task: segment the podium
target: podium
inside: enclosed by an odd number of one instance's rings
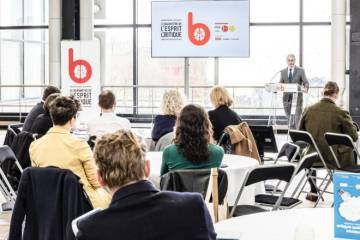
[[[298,84],[296,83],[269,83],[265,85],[265,90],[271,93],[272,93],[271,101],[271,105],[273,110],[271,115],[269,115],[268,122],[268,126],[273,125],[277,125],[276,118],[277,120],[277,106],[276,102],[278,93],[286,94],[287,93],[292,94],[292,99],[290,105],[290,109],[288,123],[288,130],[295,122],[295,117],[297,105],[298,94],[301,93],[306,93],[305,89]]]

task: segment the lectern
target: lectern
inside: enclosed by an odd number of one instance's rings
[[[276,111],[277,103],[276,105],[277,94],[281,93],[282,95],[285,93],[292,93],[292,99],[290,107],[290,115],[288,121],[288,129],[290,129],[290,126],[295,123],[295,118],[297,103],[298,94],[301,93],[305,92],[303,88],[301,87],[296,83],[269,83],[265,85],[266,92],[267,91],[272,93],[271,104],[273,111],[273,113],[269,115],[268,124],[269,125],[276,125],[276,118],[277,116]]]

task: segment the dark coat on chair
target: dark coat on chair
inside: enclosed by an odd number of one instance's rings
[[[30,144],[34,141],[35,138],[34,138],[32,133],[26,132],[22,131],[24,132],[22,132],[15,136],[10,147],[11,147],[23,169],[24,168],[31,166],[29,151]]]
[[[174,131],[174,128],[176,120],[176,116],[174,115],[157,115],[154,120],[153,124],[154,124],[151,135],[152,135],[152,140],[156,142],[157,141],[163,136],[168,133]]]
[[[194,239],[199,240],[211,240],[216,238],[211,218],[201,196],[197,193],[181,193],[161,191],[157,190],[149,181],[144,180],[124,187],[117,191],[114,195],[111,204],[109,208],[88,217],[78,222],[79,233],[77,235],[78,240],[112,240],[116,239],[127,240],[190,240]]]
[[[27,131],[28,133],[31,129],[32,125],[34,122],[34,121],[38,115],[45,113],[45,109],[43,107],[44,102],[39,102],[34,106],[28,114],[26,118],[23,126],[22,131]]]
[[[300,121],[299,128],[301,130],[309,132],[313,137],[320,151],[330,168],[336,168],[336,165],[325,139],[324,134],[328,132],[348,134],[355,141],[358,139],[357,128],[354,124],[348,112],[336,106],[334,102],[324,97],[321,101],[305,109]],[[351,149],[343,146],[339,147],[336,147],[335,151],[342,167],[350,166],[355,164],[352,155]],[[321,162],[317,161],[314,166],[322,166]],[[313,152],[316,151],[312,146],[308,151]]]
[[[54,168],[28,168],[23,173],[21,179],[17,197],[11,220],[9,236],[8,240],[64,240],[75,239],[71,227],[71,222],[77,217],[91,210],[91,206],[85,195],[82,187],[79,183],[79,178],[69,170]],[[24,232],[22,238],[22,225],[25,215],[26,217]]]
[[[214,139],[218,142],[225,128],[230,125],[235,125],[240,124],[242,120],[241,119],[236,112],[232,110],[228,107],[226,105],[222,105],[215,109],[208,112],[209,116],[209,118],[213,126],[213,135]]]
[[[36,133],[40,135],[38,136],[42,136],[45,135],[50,128],[53,127],[53,123],[49,113],[43,113],[45,114],[40,114],[40,115],[36,117],[30,131],[32,133]]]

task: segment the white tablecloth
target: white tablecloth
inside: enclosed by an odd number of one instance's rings
[[[258,161],[254,159],[247,157],[235,155],[225,154],[222,163],[228,165],[228,167],[223,168],[227,174],[228,178],[228,185],[227,198],[230,206],[234,204],[237,195],[244,180],[245,173],[250,169],[258,165]],[[147,159],[150,160],[150,170],[151,174],[150,179],[155,185],[159,187],[160,177],[160,171],[162,159],[162,152],[147,152]],[[262,183],[258,183],[252,185],[245,188],[241,198],[240,199],[238,204],[254,204],[254,198],[255,194],[265,193],[264,184]]]
[[[332,236],[334,235],[333,224],[334,219],[333,208],[305,208],[301,209],[295,209],[260,213],[237,217],[220,222],[215,225],[215,229],[218,235],[218,237],[237,238],[241,240],[295,240],[295,232],[296,228],[307,229],[313,229],[315,236],[314,240],[329,240],[336,239]]]

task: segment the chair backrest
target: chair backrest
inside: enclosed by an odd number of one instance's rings
[[[287,142],[289,143],[285,143],[280,150],[275,161],[275,164],[280,158],[285,157],[287,158],[288,162],[293,162],[297,157],[299,153],[300,149],[301,148],[297,145],[292,143]]]
[[[314,153],[309,154],[303,157],[301,161],[299,163],[296,168],[296,174],[300,173],[302,170],[306,169],[310,170],[314,163],[318,158],[318,153],[314,152]]]
[[[13,141],[10,147],[11,147],[17,158],[22,167],[25,168],[31,166],[31,164],[29,152],[30,145],[35,139],[35,138],[34,134],[27,132],[23,131],[14,137]]]
[[[22,128],[24,124],[23,123],[20,123],[16,124],[12,124],[8,125],[8,128],[12,129],[16,134],[19,134],[21,132],[21,128]]]
[[[326,132],[324,135],[327,142],[329,146],[337,145],[341,145],[346,146],[353,149],[356,148],[350,136],[346,134],[342,134],[336,133]]]
[[[197,192],[203,195],[204,199],[206,194],[210,178],[211,169],[183,169],[179,170],[171,171],[161,177],[160,185],[160,189],[169,191],[186,192]],[[222,204],[227,192],[228,186],[228,181],[226,172],[222,169],[218,169],[218,184],[219,200],[219,204]]]
[[[231,143],[230,141],[230,137],[228,133],[227,132],[223,132],[220,137],[218,142],[217,145],[223,147],[225,153],[228,154],[232,154],[234,151],[234,147]]]
[[[161,137],[156,143],[154,151],[163,151],[168,145],[172,144],[172,140],[174,139],[174,132],[170,132],[166,134]]]
[[[336,163],[338,168],[341,168],[341,164],[334,151],[333,146],[338,145],[345,146],[349,148],[355,152],[358,158],[360,155],[352,139],[349,135],[345,134],[341,134],[337,133],[326,132],[324,135],[326,141],[329,147],[331,153]]]
[[[87,142],[91,149],[94,149],[97,137],[98,136],[93,135],[91,136],[90,136]]]
[[[271,165],[259,166],[249,171],[244,183],[244,186],[248,186],[255,183],[268,180],[279,180],[283,181],[288,182],[290,181],[294,173],[295,167],[294,165],[282,164],[280,165]]]
[[[320,159],[324,167],[327,171],[328,172],[330,171],[321,152],[314,139],[310,133],[306,131],[294,130],[289,130],[289,135],[293,142],[302,141],[307,143],[314,147],[314,148],[318,154],[318,156]]]
[[[92,209],[91,205],[81,185],[77,176],[69,170],[56,168],[52,167],[48,168],[35,168],[31,167],[24,170],[20,183],[18,194],[12,215],[10,227],[9,239],[22,239],[15,237],[23,235],[23,239],[50,239],[54,240],[75,239],[71,229],[71,221]],[[22,227],[24,218],[25,218],[25,228]]]

